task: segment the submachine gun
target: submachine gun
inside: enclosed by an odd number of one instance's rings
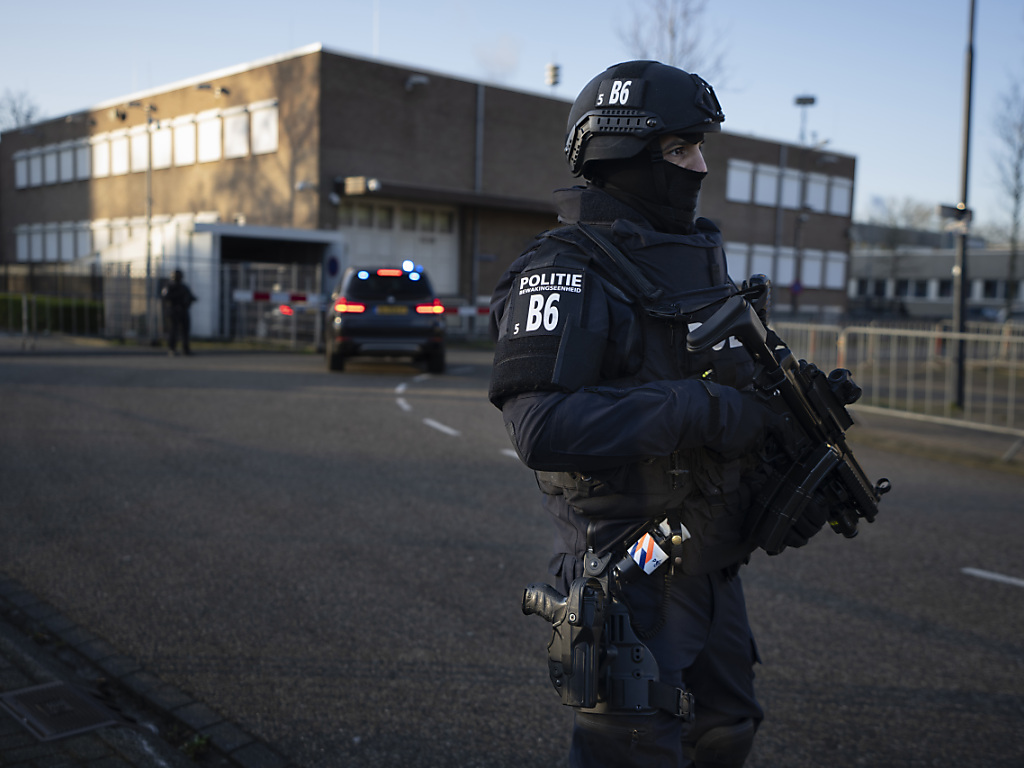
[[[880,499],[891,488],[887,478],[871,484],[845,442],[845,431],[854,423],[845,406],[857,401],[861,392],[844,368],[827,375],[804,361],[798,361],[766,325],[769,280],[759,275],[752,278],[740,293],[729,297],[709,319],[688,334],[687,347],[692,352],[702,352],[734,337],[742,343],[755,362],[754,388],[758,396],[790,426],[786,436],[763,454],[769,474],[749,516],[749,540],[774,555],[784,550],[787,533],[810,503],[825,505],[832,529],[848,538],[856,535],[859,519],[875,520]],[[564,704],[594,713],[611,710],[647,713],[661,709],[685,720],[693,720],[694,702],[690,692],[660,681],[657,663],[642,640],[650,634],[633,629],[627,607],[616,598],[617,587],[639,576],[680,561],[682,544],[690,535],[685,526],[675,527],[667,520],[645,522],[626,536],[621,545],[599,556],[589,549],[584,560],[584,575],[573,581],[567,596],[545,583],[530,584],[523,594],[522,613],[539,615],[552,624],[553,632],[548,648],[550,679]]]
[[[811,502],[825,505],[832,530],[850,539],[856,535],[860,518],[874,522],[881,497],[892,488],[888,478],[871,483],[845,441],[845,432],[854,422],[846,408],[860,397],[861,392],[845,369],[837,369],[827,376],[813,365],[797,359],[766,326],[765,318],[770,282],[762,275],[755,275],[740,293],[729,298],[707,321],[688,335],[687,347],[692,353],[707,350],[732,336],[741,342],[756,363],[754,387],[759,397],[792,426],[785,440],[776,440],[774,455],[765,456],[769,469],[767,485],[760,491],[750,518],[753,540],[770,554],[777,554],[785,548],[785,536]]]

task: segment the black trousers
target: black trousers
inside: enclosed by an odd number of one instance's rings
[[[731,725],[748,718],[759,724],[764,714],[754,695],[754,664],[759,661],[748,620],[740,577],[729,578],[723,573],[700,576],[674,575],[670,584],[665,625],[646,644],[658,662],[661,681],[687,687],[695,698],[696,718],[691,725],[664,712],[648,715],[576,713],[570,755],[570,765],[579,768],[642,766],[646,768],[685,768],[693,764],[684,755],[683,744],[693,745],[705,731],[720,725]],[[639,626],[653,626],[658,612],[664,582],[659,571],[627,585],[625,597]]]
[[[190,353],[190,314],[188,310],[172,309],[169,313],[168,345],[170,350],[175,351],[178,339],[181,338],[182,348],[185,353]]]

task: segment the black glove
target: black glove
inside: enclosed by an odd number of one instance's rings
[[[824,502],[818,494],[814,494],[805,507],[800,517],[787,532],[784,538],[784,542],[787,547],[799,548],[805,545],[809,539],[818,533],[824,525],[828,516],[828,508]]]
[[[754,392],[743,392],[723,387],[718,390],[709,390],[712,394],[713,419],[719,417],[722,427],[717,439],[709,442],[707,447],[726,460],[732,460],[756,451],[762,447],[769,433],[782,434],[786,428],[786,418],[767,405],[763,399]],[[721,408],[721,414],[714,414],[714,407]],[[716,402],[721,396],[721,405],[717,406]]]

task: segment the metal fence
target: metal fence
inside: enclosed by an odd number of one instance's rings
[[[155,275],[148,280],[128,263],[112,263],[103,265],[65,265],[55,264],[5,265],[0,272],[0,331],[21,334],[28,340],[40,335],[63,334],[120,339],[161,338],[164,324],[158,291],[169,277],[165,275]]]
[[[975,324],[970,332],[956,333],[943,323],[930,327],[901,327],[810,325],[789,322],[776,324],[776,330],[798,357],[810,361],[827,371],[837,367],[849,368],[864,392],[856,407],[939,423],[957,424],[1018,438],[1008,457],[1024,446],[1024,325]],[[963,397],[959,395],[962,369]]]
[[[849,368],[865,393],[855,407],[918,419],[956,424],[1017,437],[1016,449],[1024,445],[1024,324],[971,323],[965,333],[954,332],[947,321],[932,325],[897,323],[844,326],[783,321],[773,325],[798,358],[809,360],[825,371],[840,367]],[[160,339],[164,323],[158,295],[167,275],[157,273],[149,281],[125,263],[68,270],[65,265],[21,265],[0,269],[0,331],[22,334],[27,340],[39,334],[57,333],[143,340]],[[219,334],[221,338],[295,348],[321,345],[322,315],[318,265],[221,264]],[[459,307],[457,301],[448,301],[454,311],[446,316],[452,338],[484,338],[488,319],[471,307]],[[962,369],[963,397],[958,397]]]

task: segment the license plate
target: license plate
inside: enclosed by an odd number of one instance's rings
[[[380,315],[406,315],[409,309],[403,305],[391,306],[393,305],[380,305],[376,307],[376,313]]]

